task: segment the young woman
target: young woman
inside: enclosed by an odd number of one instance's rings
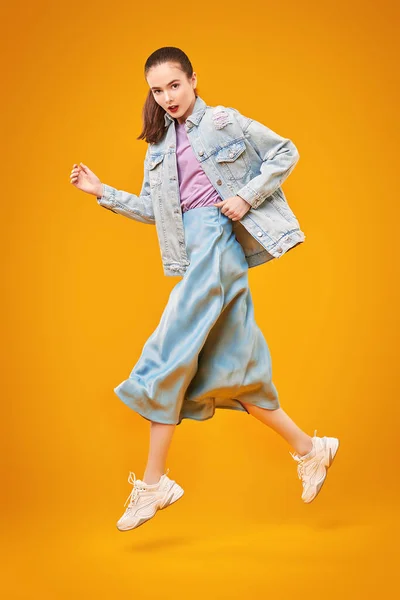
[[[176,47],[163,47],[152,53],[145,63],[145,77],[150,89],[143,110],[144,128],[138,139],[145,139],[148,145],[144,163],[144,182],[139,196],[106,185],[83,163],[73,165],[70,181],[76,188],[96,196],[99,206],[141,222],[156,225],[164,273],[169,276],[180,275],[181,279],[172,290],[159,324],[145,344],[140,357],[127,379],[113,389],[120,399],[150,422],[150,446],[146,468],[142,480],[130,471],[128,480],[133,486],[127,508],[116,524],[122,532],[138,527],[181,497],[185,491],[165,471],[168,452],[175,428],[185,417],[201,421],[211,418],[217,408],[239,410],[252,415],[281,435],[296,452],[289,452],[297,462],[297,473],[302,482],[304,502],[311,502],[319,492],[339,445],[338,438],[310,436],[300,429],[281,407],[271,374],[271,359],[268,346],[254,318],[253,302],[248,285],[248,269],[276,258],[303,242],[305,238],[280,186],[295,166],[300,155],[291,140],[280,136],[264,125],[242,115],[235,108],[208,106],[198,94],[196,74],[186,54]]]

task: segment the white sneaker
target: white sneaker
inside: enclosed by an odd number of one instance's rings
[[[121,531],[127,531],[138,527],[153,517],[157,511],[165,508],[179,499],[184,494],[184,490],[174,481],[167,477],[169,469],[164,473],[156,484],[147,484],[141,480],[136,479],[135,473],[130,472],[128,478],[128,482],[133,484],[133,488],[124,505],[125,507],[129,500],[129,504],[125,512],[117,523],[117,528]]]
[[[316,437],[317,430],[315,430],[313,439],[312,437],[313,447],[311,451],[305,455],[301,456],[295,453],[289,452],[298,463],[297,471],[299,479],[302,480],[303,489],[302,496],[302,500],[307,503],[311,502],[318,494],[325,480],[327,474],[327,470],[331,465],[338,449],[339,445],[339,439],[332,437]]]

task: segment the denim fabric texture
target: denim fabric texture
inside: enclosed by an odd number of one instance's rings
[[[292,141],[279,135],[261,123],[243,115],[233,107],[217,106],[208,106],[201,97],[197,96],[192,114],[186,119],[185,126],[192,148],[204,171],[223,200],[238,194],[251,205],[250,210],[238,221],[232,221],[233,231],[243,250],[248,266],[253,267],[282,256],[288,251],[303,242],[306,236],[300,228],[297,218],[289,206],[281,185],[292,171],[299,159],[299,153]],[[163,269],[166,276],[183,276],[191,261],[187,252],[180,197],[176,157],[176,120],[165,112],[165,123],[166,133],[160,142],[148,145],[144,162],[144,177],[141,191],[138,196],[103,183],[103,195],[97,199],[98,204],[113,212],[143,223],[156,225]]]

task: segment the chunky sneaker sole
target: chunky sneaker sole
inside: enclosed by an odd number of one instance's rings
[[[332,437],[316,437],[316,429],[312,438],[313,448],[308,454],[302,456],[289,452],[298,463],[298,478],[302,481],[303,489],[301,498],[306,503],[312,502],[316,497],[320,491],[326,479],[327,471],[331,466],[339,448],[339,439]]]
[[[125,504],[129,501],[129,504],[125,512],[116,524],[119,531],[128,531],[137,528],[155,516],[158,510],[163,510],[181,498],[185,491],[174,481],[167,477],[168,469],[166,474],[162,475],[158,483],[150,485],[136,478],[134,473],[130,472],[128,479],[129,483],[133,483],[133,488]]]
[[[177,484],[175,481],[174,484],[171,489],[170,492],[164,502],[160,505],[159,510],[162,510],[166,508],[178,500],[183,496],[184,492],[183,488]]]

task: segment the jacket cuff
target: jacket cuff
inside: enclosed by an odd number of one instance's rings
[[[248,184],[235,193],[242,198],[251,205],[251,207],[255,209],[265,200],[266,196],[259,193],[251,188],[252,187]]]
[[[109,185],[102,183],[103,191],[102,196],[96,198],[99,205],[112,211],[113,212],[117,212],[111,209],[116,206],[116,202],[115,197],[116,189]]]

